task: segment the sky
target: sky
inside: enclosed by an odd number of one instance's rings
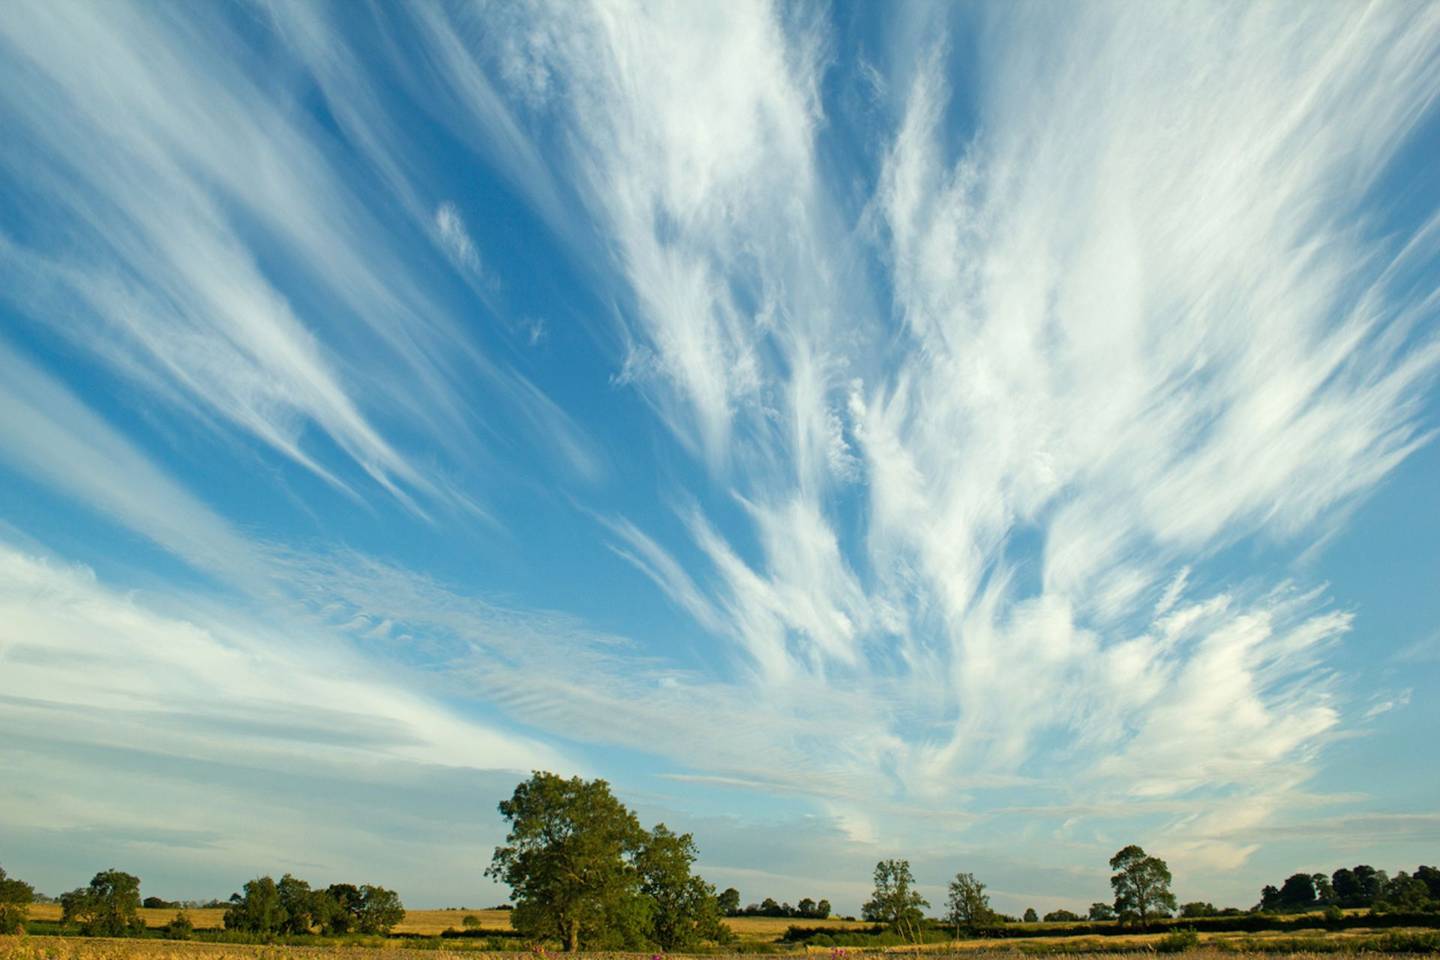
[[[115,865],[162,898],[222,898],[259,873],[387,885],[413,906],[490,906],[506,895],[482,874],[505,827],[494,805],[533,769],[606,779],[643,820],[694,833],[704,876],[748,902],[822,897],[856,912],[877,859],[907,857],[933,905],[957,870],[976,873],[1000,910],[1080,908],[1109,897],[1107,859],[1129,842],[1169,861],[1179,898],[1245,906],[1286,875],[1366,862],[1393,871],[1440,859],[1440,326],[1440,5],[1415,2],[837,4],[583,0],[527,4],[16,2],[0,18],[0,822],[0,865],[53,895]]]

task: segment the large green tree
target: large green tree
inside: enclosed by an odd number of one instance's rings
[[[99,936],[119,936],[136,935],[144,931],[144,924],[137,914],[141,902],[139,877],[112,868],[96,874],[87,887],[69,891],[61,896],[63,922],[77,924],[84,934]]]
[[[1137,921],[1142,924],[1157,916],[1166,915],[1176,907],[1176,898],[1170,890],[1171,872],[1163,859],[1147,855],[1140,846],[1131,844],[1123,848],[1112,857],[1109,864],[1114,873],[1110,879],[1115,896],[1115,909],[1122,921]]]
[[[950,883],[947,904],[947,919],[954,928],[958,940],[962,930],[969,929],[992,922],[994,918],[984,886],[972,873],[959,872]]]
[[[250,881],[244,885],[242,893],[235,893],[230,897],[231,906],[226,910],[223,920],[226,929],[263,934],[281,933],[289,919],[282,903],[279,887],[271,876],[263,876]]]
[[[667,951],[690,950],[706,941],[723,941],[729,938],[729,930],[722,924],[719,903],[713,886],[691,872],[697,854],[691,834],[675,834],[662,823],[657,825],[643,843],[635,859],[635,864],[639,872],[641,893],[649,900],[650,938],[659,947]]]
[[[883,923],[909,941],[918,942],[923,909],[930,905],[916,889],[908,860],[889,859],[878,862],[873,875],[874,889],[870,900],[863,905],[862,910],[865,919],[872,922]]]
[[[612,793],[605,780],[566,779],[548,772],[537,772],[517,786],[510,799],[499,802],[499,812],[510,825],[505,844],[496,848],[486,874],[510,886],[515,907],[510,920],[515,929],[526,936],[558,939],[569,952],[583,947],[632,946],[643,940],[648,920],[645,898],[640,895],[641,876],[633,861],[647,837],[635,816]]]
[[[4,869],[0,866],[0,934],[12,934],[20,930],[28,917],[28,909],[34,898],[34,891],[32,885],[17,879],[8,877]]]

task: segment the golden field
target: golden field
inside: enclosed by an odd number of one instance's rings
[[[343,945],[321,947],[225,944],[152,940],[0,936],[0,960],[478,960],[482,957],[511,960],[528,954],[506,953],[494,954],[473,950],[423,950],[407,948],[394,941],[381,948]],[[923,950],[927,960],[961,957],[968,960],[1024,960],[1029,956],[1051,960],[1115,960],[1117,954],[1096,951],[1088,944],[1076,944],[1075,951],[1028,953],[1023,949],[997,949],[995,940],[973,949],[961,943]],[[1294,960],[1316,960],[1361,954],[1337,954],[1333,949],[1324,951],[1252,952],[1241,949],[1220,949],[1204,947],[1185,953],[1186,960],[1276,960],[1285,956]],[[844,956],[852,959],[862,953],[909,953],[915,948],[892,948],[885,951],[844,950]],[[616,960],[648,960],[651,954],[588,954],[593,957],[605,956]],[[712,960],[754,959],[754,955],[732,954],[711,954]],[[809,954],[830,956],[833,951],[812,948]]]
[[[462,930],[464,916],[475,915],[480,921],[482,930],[506,931],[510,929],[509,910],[479,910],[441,909],[441,910],[408,910],[405,920],[395,928],[395,933],[431,936],[438,935],[449,929]],[[791,925],[839,930],[869,927],[868,924],[835,919],[823,920],[802,920],[787,918],[753,917],[726,918],[725,922],[742,942],[768,942],[778,940]],[[224,908],[186,910],[196,929],[219,929],[223,927]],[[140,909],[139,914],[150,928],[164,927],[176,914],[176,909]],[[59,904],[36,904],[31,906],[29,915],[33,920],[58,921],[62,915]]]

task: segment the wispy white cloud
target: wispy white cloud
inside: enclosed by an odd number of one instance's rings
[[[478,273],[482,268],[481,261],[473,240],[467,231],[462,217],[453,203],[445,202],[435,209],[434,225],[446,250],[455,262],[464,269]]]
[[[583,447],[576,424],[530,408],[538,392],[492,362],[444,303],[428,288],[416,257],[387,228],[393,211],[305,115],[284,106],[222,10],[211,10],[180,23],[124,5],[21,4],[0,31],[5,82],[0,106],[15,131],[0,162],[30,202],[44,202],[52,214],[47,230],[6,240],[2,261],[12,297],[25,312],[183,411],[199,407],[213,426],[226,425],[290,458],[355,497],[361,488],[345,476],[349,464],[422,516],[424,498],[464,506],[476,493],[452,490],[445,471],[420,471],[392,437],[400,425],[447,455],[449,471],[474,463],[487,420],[476,395],[553,425],[522,439],[543,449],[553,440]],[[452,203],[425,210],[425,228],[471,278],[486,281],[480,258]],[[367,127],[352,131],[402,202],[417,206],[409,158],[379,151],[383,131]],[[287,36],[322,44],[331,37],[298,13]],[[339,450],[339,462],[312,439],[318,430]]]
[[[1351,624],[1313,591],[1199,590],[1190,569],[1238,540],[1300,544],[1428,439],[1414,404],[1440,364],[1440,346],[1422,327],[1436,304],[1421,278],[1437,259],[1433,218],[1397,242],[1366,223],[1364,198],[1440,88],[1440,19],[1421,9],[1281,11],[1267,8],[1074,8],[1061,19],[1024,5],[988,11],[974,136],[955,147],[945,38],[912,30],[899,113],[859,230],[840,229],[817,146],[824,135],[815,26],[751,4],[712,24],[703,11],[598,4],[558,25],[547,12],[527,13],[502,54],[511,86],[574,138],[564,173],[582,187],[629,286],[624,372],[680,438],[736,490],[752,528],[741,538],[697,507],[683,517],[709,568],[696,571],[635,526],[619,527],[623,554],[709,632],[732,642],[756,700],[791,705],[799,688],[865,690],[872,709],[848,759],[902,796],[936,795],[964,772],[1022,772],[1063,742],[1078,746],[1067,770],[1098,797],[1191,796],[1202,806],[1270,811],[1297,788],[1339,714],[1322,654]],[[873,253],[888,273],[881,287],[856,297],[847,267]],[[1215,866],[1244,858],[1247,843],[1195,852]],[[1011,553],[1021,537],[1040,544],[1029,560]],[[867,306],[890,298],[900,325]],[[1273,781],[1254,774],[1260,764],[1287,771]]]

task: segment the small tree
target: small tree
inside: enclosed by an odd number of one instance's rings
[[[1071,911],[1061,908],[1046,914],[1043,918],[1045,922],[1077,922],[1083,918]]]
[[[360,887],[360,895],[359,908],[355,915],[355,926],[362,933],[372,935],[381,935],[388,934],[392,928],[404,920],[406,913],[400,898],[396,892],[382,887],[367,884]]]
[[[914,879],[907,860],[891,859],[878,862],[874,872],[874,888],[871,899],[864,904],[862,910],[866,920],[885,924],[910,942],[918,942],[920,924],[923,918],[923,909],[930,905],[914,887]]]
[[[1090,907],[1088,917],[1092,921],[1113,921],[1116,917],[1115,911],[1111,905],[1103,902],[1093,902]]]
[[[947,918],[954,929],[956,939],[960,937],[962,929],[971,929],[993,921],[994,915],[990,907],[984,884],[978,881],[972,873],[958,872],[950,884],[947,905]]]
[[[468,914],[463,917],[462,925],[465,930],[477,930],[482,927],[482,923],[479,917],[473,914]]]
[[[1118,851],[1109,863],[1112,870],[1111,884],[1115,894],[1115,909],[1121,920],[1136,919],[1143,925],[1152,918],[1175,909],[1176,898],[1169,888],[1172,877],[1167,865],[1160,858],[1147,855],[1139,845],[1129,845]]]
[[[187,912],[183,910],[178,911],[172,920],[167,923],[163,930],[165,938],[173,940],[189,940],[193,938],[194,926]]]
[[[1282,885],[1278,894],[1278,904],[1281,910],[1302,911],[1312,909],[1316,904],[1317,896],[1313,874],[1297,873],[1287,878]]]
[[[664,951],[692,950],[705,941],[722,941],[728,937],[728,929],[723,926],[714,887],[690,872],[697,854],[691,834],[675,834],[662,823],[657,825],[644,842],[635,859],[640,878],[640,892],[649,900],[650,939]]]
[[[1028,923],[1035,923],[1039,922],[1039,917],[1036,911],[1033,907],[1027,907],[1023,915],[1023,922]]]
[[[738,914],[740,909],[740,893],[736,888],[730,887],[718,894],[717,903],[722,913],[726,916],[734,916]]]
[[[821,919],[826,919],[832,914],[832,906],[828,900],[821,898],[816,905],[816,918]]]
[[[61,898],[63,922],[77,924],[85,935],[119,937],[143,933],[144,925],[138,914],[141,901],[139,892],[140,882],[138,877],[112,868],[96,874],[88,886],[65,893]]]
[[[0,866],[0,934],[13,934],[20,930],[28,918],[28,909],[34,898],[34,891],[31,885],[20,880],[8,877],[4,869]]]

